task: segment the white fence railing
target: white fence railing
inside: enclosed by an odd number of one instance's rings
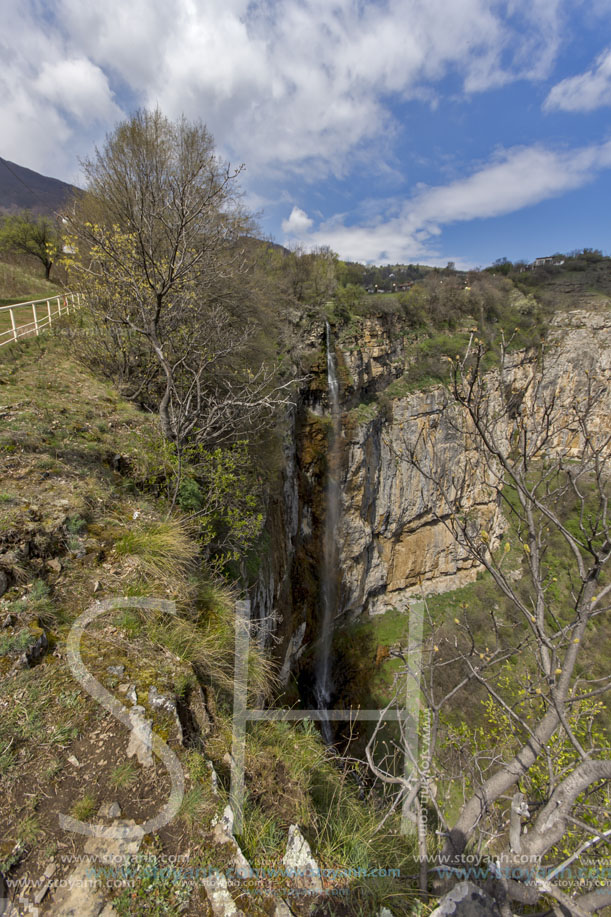
[[[51,326],[54,318],[69,314],[80,306],[80,293],[64,293],[54,297],[14,304],[8,306],[0,307],[0,347],[32,334],[37,335],[46,328]],[[4,328],[8,317],[9,328]]]

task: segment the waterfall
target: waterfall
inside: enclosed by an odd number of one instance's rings
[[[328,448],[328,467],[327,474],[321,579],[322,614],[315,671],[315,696],[318,710],[328,710],[333,688],[331,675],[334,620],[337,609],[338,557],[336,537],[340,518],[340,448],[341,420],[336,360],[332,345],[329,323],[326,322],[327,377],[330,415],[332,424]],[[334,739],[329,719],[321,719],[322,736],[328,744]]]

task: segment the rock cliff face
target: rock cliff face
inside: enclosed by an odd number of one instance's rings
[[[503,520],[497,502],[491,502],[485,474],[469,444],[446,419],[444,389],[439,387],[391,400],[386,416],[345,424],[347,447],[342,524],[339,534],[343,585],[343,611],[353,616],[406,606],[410,596],[421,591],[421,582],[429,593],[454,589],[474,579],[478,569],[457,545],[439,515],[441,511],[435,486],[404,457],[419,437],[425,439],[431,460],[442,457],[447,467],[468,466],[470,505],[493,537],[502,530]],[[542,394],[548,404],[555,395],[557,415],[567,411],[586,390],[588,376],[611,378],[611,315],[578,311],[558,316],[549,334],[547,362],[541,370],[532,354],[515,354],[508,369],[513,392],[524,393],[521,409],[528,412],[534,426],[541,422]],[[579,446],[579,432],[569,424],[558,433],[553,447]],[[608,423],[609,401],[596,412],[595,422],[602,433]],[[537,392],[528,382],[542,371],[541,384]]]
[[[382,399],[377,405],[357,404],[386,389],[409,365],[410,334],[395,316],[366,320],[358,330],[337,328],[335,336],[343,399],[343,460],[341,520],[337,534],[339,549],[339,615],[355,618],[364,613],[375,614],[393,607],[402,609],[424,585],[428,593],[454,589],[474,579],[479,570],[456,544],[444,521],[436,487],[405,457],[418,439],[426,441],[427,462],[442,460],[448,468],[467,468],[468,505],[494,538],[503,528],[502,512],[486,486],[486,477],[468,438],[447,421],[443,386]],[[327,426],[321,325],[319,370],[294,415],[291,442],[287,446],[284,491],[271,502],[268,526],[272,545],[256,591],[254,606],[279,638],[284,676],[298,664],[304,666],[316,639],[320,599],[319,569],[324,517],[324,492]],[[589,379],[611,374],[611,318],[608,313],[577,311],[560,315],[550,329],[547,363],[541,368],[534,354],[520,353],[512,356],[505,381],[534,425],[541,422],[541,396],[555,396],[557,408],[568,407],[584,394]],[[579,433],[569,425],[558,433],[556,444],[579,446]],[[609,404],[598,415],[599,428],[604,431]],[[527,384],[534,378],[541,380],[538,392]]]
[[[363,612],[379,613],[390,607],[405,608],[410,595],[421,591],[421,582],[426,582],[429,591],[441,591],[463,585],[474,577],[476,572],[470,559],[459,551],[449,531],[437,517],[440,510],[435,485],[409,462],[401,459],[419,438],[426,438],[432,454],[443,455],[449,464],[462,462],[466,446],[453,429],[443,423],[444,395],[441,387],[427,392],[419,392],[392,402],[392,415],[354,426],[348,435],[348,455],[340,542],[343,585],[343,610],[354,617]],[[489,531],[496,531],[500,525],[498,507],[489,505],[487,491],[475,477],[471,489],[471,508],[477,507],[481,515],[487,517]]]

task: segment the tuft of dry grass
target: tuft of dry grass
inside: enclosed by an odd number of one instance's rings
[[[171,589],[184,582],[194,569],[199,552],[199,547],[185,521],[176,516],[165,520],[134,520],[127,531],[125,522],[121,523],[124,532],[116,541],[114,547],[117,554],[121,556],[134,556],[138,558],[140,568],[145,579],[165,586]]]
[[[97,804],[95,796],[88,791],[85,795],[75,802],[72,808],[72,813],[76,819],[83,821],[90,819],[95,813]]]
[[[194,600],[193,609],[189,616],[169,616],[163,619],[147,618],[146,625],[149,638],[170,651],[173,655],[207,673],[220,689],[233,693],[235,666],[235,595],[222,584],[205,583]],[[248,688],[253,697],[269,696],[276,686],[275,665],[263,654],[254,638],[250,641],[248,663]]]

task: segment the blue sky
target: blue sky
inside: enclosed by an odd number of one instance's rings
[[[79,157],[86,156],[114,124],[137,107],[159,105],[167,115],[202,119],[214,134],[219,151],[234,163],[245,162],[243,185],[247,204],[259,213],[262,231],[285,245],[330,245],[343,259],[485,266],[497,258],[524,259],[586,246],[611,251],[611,0],[251,0],[108,0],[96,5],[77,0],[3,0],[3,27],[0,36],[0,155],[30,168],[79,183]]]

